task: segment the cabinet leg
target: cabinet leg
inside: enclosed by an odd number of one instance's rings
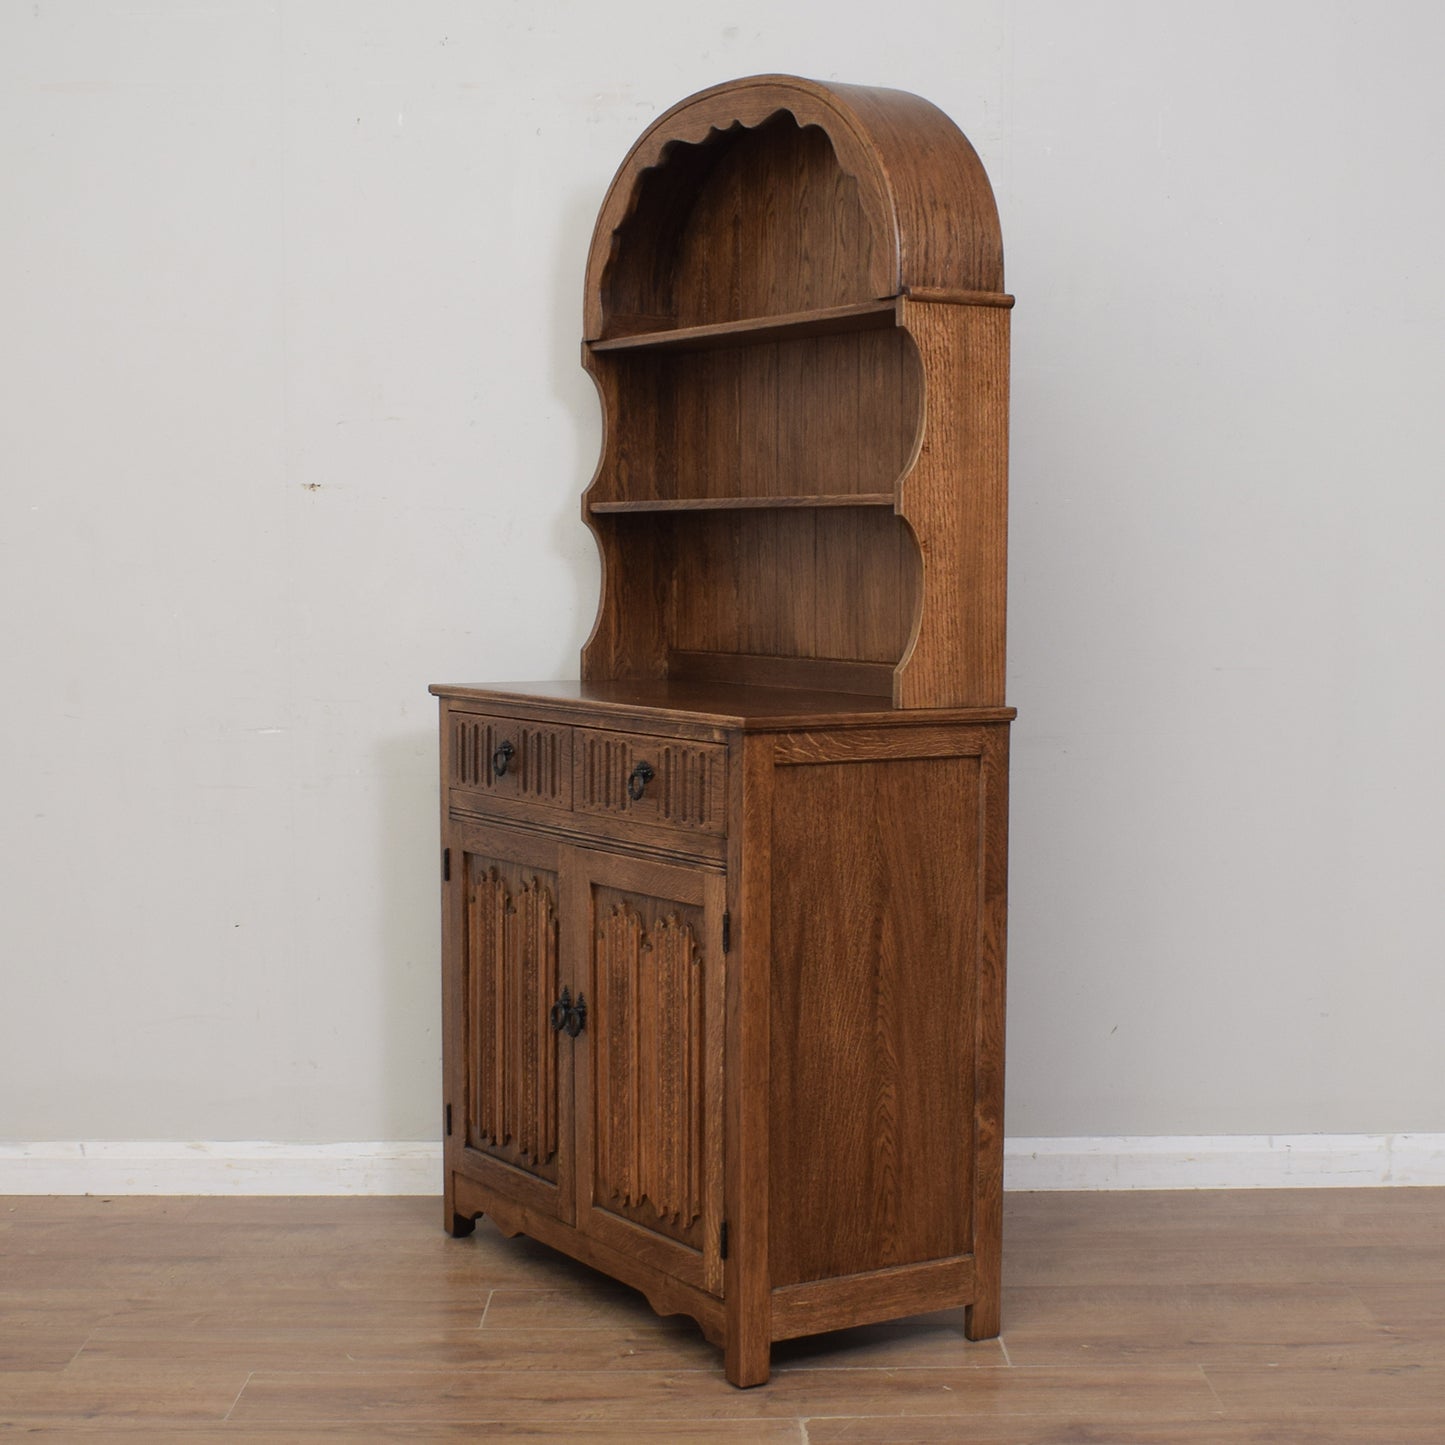
[[[736,1387],[745,1388],[767,1383],[770,1376],[770,1343],[764,1339],[759,1343],[741,1340],[735,1332],[729,1339],[725,1348],[725,1374],[728,1381]]]
[[[992,1339],[999,1335],[1001,1327],[1001,1314],[999,1296],[995,1294],[988,1298],[978,1300],[965,1308],[964,1334],[967,1339],[974,1341]]]
[[[462,1238],[472,1235],[475,1229],[476,1221],[475,1217],[461,1215],[454,1212],[448,1211],[444,1220],[444,1228],[447,1234],[454,1238]]]
[[[443,1206],[443,1228],[448,1235],[454,1238],[463,1238],[471,1235],[475,1229],[475,1217],[457,1212],[455,1201],[455,1178],[449,1169],[445,1176]]]

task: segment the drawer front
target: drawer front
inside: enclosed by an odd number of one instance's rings
[[[453,787],[485,793],[495,797],[568,809],[572,803],[572,731],[569,727],[460,712],[453,712],[450,757],[450,782]]]
[[[722,745],[685,742],[669,738],[576,728],[574,806],[577,812],[607,815],[699,833],[722,834],[726,832],[726,749]]]

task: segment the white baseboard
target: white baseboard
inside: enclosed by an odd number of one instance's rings
[[[1445,1186],[1445,1133],[1376,1135],[1322,1134],[1259,1136],[1121,1136],[1113,1137],[1008,1139],[1005,1144],[1005,1188],[1012,1191],[1177,1189],[1306,1188],[1417,1185]]]
[[[175,1143],[124,1142],[0,1144],[0,1194],[183,1195],[436,1195],[441,1191],[441,1145],[436,1142],[292,1144],[264,1142]],[[1005,1144],[1005,1188],[1011,1191],[1327,1187],[1445,1184],[1445,1134],[1155,1137],[1013,1138]]]
[[[177,1195],[440,1195],[442,1187],[442,1150],[439,1142],[394,1142],[305,1144],[250,1141],[181,1143],[137,1142],[0,1144],[0,1194]]]

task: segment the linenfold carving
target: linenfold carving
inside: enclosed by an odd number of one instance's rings
[[[615,904],[602,920],[597,936],[597,1031],[594,1042],[599,1100],[595,1191],[597,1198],[635,1209],[647,1203],[660,1219],[685,1230],[701,1215],[701,1132],[694,1114],[700,1106],[703,1027],[701,957],[692,925],[672,912],[645,926],[641,915],[626,901]]]
[[[523,1162],[540,1167],[550,1162],[557,1152],[556,1036],[545,1027],[547,1010],[557,993],[558,929],[553,892],[534,874],[513,895],[495,866],[474,872],[469,903],[468,981],[472,1039],[470,1090],[472,1141],[479,1146],[512,1150]]]

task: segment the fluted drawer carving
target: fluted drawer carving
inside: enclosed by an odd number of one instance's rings
[[[558,991],[558,926],[554,877],[508,868],[505,872],[479,858],[468,857],[466,986],[470,1036],[468,1142],[552,1179],[557,1148],[557,1037],[547,1026],[547,1013]]]
[[[498,796],[570,808],[572,790],[572,732],[570,728],[458,712],[453,715],[449,773],[453,787],[490,792]]]
[[[703,962],[690,909],[643,915],[625,898],[598,910],[596,941],[595,1049],[598,1104],[594,1196],[599,1204],[682,1239],[690,1239],[702,1211],[701,1159],[702,1057],[704,1026]]]
[[[576,729],[574,806],[578,811],[614,814],[640,821],[709,833],[723,833],[726,829],[726,750],[722,746],[641,735]]]

